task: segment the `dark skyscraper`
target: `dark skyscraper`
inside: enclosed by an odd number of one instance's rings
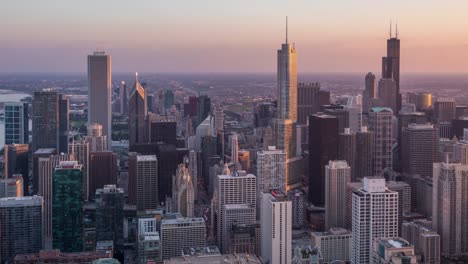
[[[329,92],[320,90],[320,83],[299,83],[297,87],[297,111],[298,119],[297,123],[300,125],[304,125],[307,123],[309,115],[317,113],[320,109],[322,105],[326,105],[330,103]]]
[[[122,80],[119,91],[120,105],[120,114],[128,114],[128,95],[127,86],[125,82],[123,81]]]
[[[29,144],[12,144],[10,145],[5,145],[5,174],[6,178],[11,178],[15,174],[21,174],[23,178],[23,192],[24,196],[28,196],[29,192]]]
[[[195,96],[191,96],[189,97],[188,108],[188,114],[191,118],[192,117],[197,115],[198,107],[198,98]]]
[[[169,144],[176,145],[177,143],[177,123],[174,121],[164,120],[160,120],[162,121],[155,121],[151,122],[149,130],[149,136],[150,142],[154,143],[161,142]]]
[[[90,152],[89,163],[89,174],[88,178],[89,184],[89,197],[94,198],[97,189],[103,188],[106,185],[113,184],[114,186],[117,182],[117,154],[110,152]]]
[[[197,117],[198,123],[197,121],[197,126],[205,120],[208,115],[211,111],[211,99],[206,95],[202,95],[198,97],[197,108]]]
[[[374,140],[374,133],[367,130],[367,127],[362,127],[360,131],[356,133],[356,153],[355,168],[354,173],[355,172],[354,178],[352,178],[352,181],[358,181],[365,177],[373,175],[373,156],[374,146],[373,148]]]
[[[145,90],[141,85],[138,80],[138,75],[136,72],[135,77],[135,82],[129,93],[129,144],[134,145],[140,143],[145,143],[146,131],[145,119],[147,115],[147,107],[145,99]]]
[[[437,158],[439,137],[438,129],[431,124],[411,124],[402,129],[402,164],[403,172],[411,174],[417,174],[428,177],[432,177],[433,171],[433,163],[437,162]]]
[[[338,145],[338,120],[336,117],[324,114],[316,114],[309,116],[309,201],[318,206],[323,206],[325,201],[325,171],[324,166],[331,160],[337,159]]]
[[[88,124],[97,123],[102,125],[102,129],[103,135],[106,135],[110,143],[112,133],[111,132],[111,119],[112,83],[111,56],[104,53],[106,52],[94,52],[93,55],[88,55],[88,110]]]
[[[59,153],[67,153],[68,151],[68,144],[69,122],[69,99],[62,94],[59,94],[58,115],[59,113],[59,128],[58,147]]]
[[[351,132],[349,128],[345,128],[344,133],[340,133],[338,136],[338,160],[345,160],[351,168],[351,178],[352,180],[355,176],[355,172],[356,146],[356,134],[352,132]]]
[[[41,148],[54,148],[58,149],[59,115],[59,97],[57,92],[50,90],[39,91],[34,93],[33,106],[33,114],[32,123],[33,127],[32,132],[33,138],[32,142],[33,144],[32,151],[34,152]]]
[[[387,56],[382,58],[382,78],[389,78],[387,79],[393,78],[395,82],[396,86],[396,93],[395,97],[397,102],[397,111],[401,110],[402,98],[400,92],[400,39],[398,39],[398,28],[396,28],[396,34],[393,38],[390,25],[390,37],[387,41]]]

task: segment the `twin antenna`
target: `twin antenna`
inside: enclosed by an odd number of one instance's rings
[[[392,22],[390,19],[390,25],[389,36],[391,40],[392,37]],[[395,38],[399,39],[398,38],[398,24],[396,21],[396,36]]]

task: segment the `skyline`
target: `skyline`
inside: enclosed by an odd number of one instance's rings
[[[384,53],[390,20],[398,21],[400,38],[402,42],[402,72],[466,73],[468,68],[468,34],[462,34],[468,25],[463,12],[468,7],[468,3],[455,0],[445,3],[434,1],[413,1],[409,3],[399,0],[377,5],[370,0],[362,0],[343,3],[332,1],[325,3],[314,3],[302,1],[286,6],[280,1],[221,3],[211,0],[183,3],[175,3],[163,1],[139,1],[137,5],[123,1],[111,1],[68,3],[52,0],[37,2],[18,1],[6,3],[6,15],[0,18],[0,29],[4,34],[4,40],[0,45],[0,62],[0,73],[25,72],[57,72],[86,73],[86,56],[97,50],[104,50],[113,57],[113,71],[120,72],[179,73],[190,72],[246,72],[269,73],[275,71],[275,54],[284,40],[284,17],[289,16],[289,40],[296,45],[298,53],[298,72],[380,72],[380,58]],[[247,61],[242,57],[255,58]],[[50,60],[56,63],[47,65]]]

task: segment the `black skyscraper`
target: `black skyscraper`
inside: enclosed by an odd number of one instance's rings
[[[197,121],[197,126],[206,119],[211,110],[211,99],[206,95],[202,95],[198,97],[197,112],[197,117],[198,123]]]
[[[23,195],[28,197],[29,193],[29,144],[11,144],[9,145],[5,145],[5,173],[6,178],[11,178],[15,174],[21,174],[23,178]]]
[[[400,92],[400,41],[398,38],[398,29],[396,29],[396,34],[393,38],[390,26],[390,37],[387,41],[387,56],[382,58],[382,78],[393,78],[396,84],[396,88],[397,108],[400,111],[402,103],[402,98]]]
[[[59,106],[58,104],[59,110],[58,109],[59,117],[59,130],[58,147],[59,153],[68,153],[68,143],[69,121],[69,100],[64,95],[60,94],[59,95]]]
[[[329,161],[337,159],[338,145],[338,120],[336,117],[324,114],[316,114],[309,116],[309,201],[318,206],[324,206],[325,190],[325,182],[324,178],[325,174],[324,167]]]

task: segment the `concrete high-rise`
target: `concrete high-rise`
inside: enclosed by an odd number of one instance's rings
[[[235,133],[233,133],[230,138],[231,146],[231,162],[235,164],[237,164],[239,161],[238,150],[239,152],[238,139],[238,135]]]
[[[319,248],[323,258],[323,261],[328,263],[332,262],[336,260],[343,261],[350,261],[351,257],[351,247],[352,235],[350,231],[343,228],[332,228],[325,232],[311,232],[312,246]]]
[[[438,123],[445,122],[452,122],[453,118],[454,120],[456,116],[456,107],[454,98],[438,98],[434,104],[434,111],[435,119],[436,119]]]
[[[158,161],[155,155],[136,155],[129,158],[129,177],[135,178],[136,182],[136,199],[137,211],[144,211],[150,209],[157,209],[159,204],[158,199]]]
[[[146,143],[147,140],[146,135],[146,128],[145,121],[147,114],[147,107],[145,93],[145,89],[143,88],[138,80],[138,75],[136,72],[135,77],[135,82],[129,92],[129,144],[134,145],[140,143]]]
[[[438,129],[431,124],[411,124],[402,130],[402,161],[401,159],[403,173],[418,174],[422,176],[431,177],[432,175],[432,164],[437,162],[437,152],[439,137]]]
[[[292,248],[292,203],[288,200],[284,194],[277,190],[273,190],[267,193],[261,193],[261,212],[260,216],[261,226],[261,254],[264,262],[274,264],[291,264]]]
[[[81,187],[82,187],[82,166],[75,161],[61,161],[55,169],[53,173],[53,178],[52,213],[52,226],[53,248],[58,249],[64,252],[81,252],[84,246],[83,229],[83,211],[82,207],[83,203]]]
[[[104,186],[109,184],[113,185],[117,184],[117,154],[109,151],[105,151],[103,152],[90,152],[89,155],[88,181],[88,188],[87,192],[89,195],[89,199],[94,199],[97,189],[103,188]]]
[[[395,92],[395,96],[397,103],[397,109],[396,107],[397,113],[401,109],[402,101],[400,90],[400,40],[398,37],[398,30],[397,28],[395,36],[392,36],[391,27],[390,29],[390,37],[387,41],[387,56],[382,58],[382,78],[390,79],[393,78],[396,88]]]
[[[392,119],[393,113],[392,109],[385,107],[374,107],[369,112],[369,130],[374,133],[374,143],[373,145],[374,149],[373,153],[374,157],[373,166],[374,172],[372,176],[382,176],[384,169],[388,168],[392,168],[392,162],[393,158],[392,153]]]
[[[111,140],[112,131],[111,126],[111,120],[112,82],[111,56],[104,53],[106,52],[95,52],[91,55],[88,55],[87,61],[88,81],[88,124],[97,123],[102,125],[103,135],[106,135],[108,140]]]
[[[4,119],[5,127],[5,137],[4,141],[5,145],[12,144],[29,144],[29,110],[28,103],[16,102],[6,102],[4,105],[5,121]]]
[[[324,114],[317,114],[309,116],[309,201],[318,206],[323,206],[325,202],[325,165],[331,160],[336,160],[338,153],[338,120],[336,117]]]
[[[217,214],[216,232],[217,236],[217,243],[223,253],[223,245],[225,245],[228,238],[225,232],[229,227],[223,228],[225,225],[226,218],[224,214],[224,205],[241,204],[245,204],[253,207],[255,211],[256,205],[256,177],[251,174],[245,174],[240,171],[235,175],[218,175],[217,180],[217,185],[215,189],[215,196],[217,196],[217,200],[212,210]]]
[[[391,191],[385,187],[385,179],[379,178],[365,177],[363,181],[363,188],[352,191],[352,254],[351,263],[355,264],[364,263],[370,263],[372,247],[372,242],[375,238],[388,237],[398,237],[398,193]]]
[[[468,253],[468,211],[461,208],[467,208],[468,204],[468,198],[466,194],[468,187],[468,165],[464,165],[457,163],[434,163],[433,168],[433,211],[432,215],[433,223],[433,228],[437,231],[440,236],[441,246],[441,254],[448,256],[460,255]]]
[[[221,245],[218,245],[223,249],[222,253],[228,253],[229,251],[230,243],[232,232],[233,227],[237,225],[254,225],[256,222],[256,209],[253,205],[247,204],[227,204],[222,207],[223,212],[222,214],[224,219],[223,219],[222,233],[224,234],[224,238]]]
[[[0,236],[1,240],[0,247],[0,263],[14,263],[15,255],[22,254],[39,252],[43,248],[42,211],[42,197],[38,196],[30,196],[28,197],[20,197],[0,198]]]
[[[163,219],[161,222],[161,236],[162,260],[166,260],[178,256],[182,256],[182,248],[193,247],[201,247],[206,246],[206,228],[204,218],[177,218],[175,219]]]
[[[275,147],[271,146],[266,150],[257,152],[257,192],[268,192],[273,189],[276,189],[286,193],[287,185],[287,168],[286,163],[287,159],[286,154],[283,150],[277,150]]]
[[[128,95],[127,86],[125,82],[123,80],[120,85],[119,93],[120,105],[120,113],[121,115],[128,114]]]
[[[346,161],[329,161],[328,165],[325,165],[325,229],[329,229],[333,227],[337,227],[346,228],[346,222],[348,217],[352,217],[347,215],[346,206],[347,199],[346,194],[346,188],[348,183],[351,182],[351,168]]]
[[[107,136],[102,134],[102,126],[101,124],[93,123],[94,124],[89,124],[87,127],[87,136],[85,137],[85,141],[89,142],[89,148],[90,152],[98,152],[107,151],[108,149],[108,140],[111,140]]]

